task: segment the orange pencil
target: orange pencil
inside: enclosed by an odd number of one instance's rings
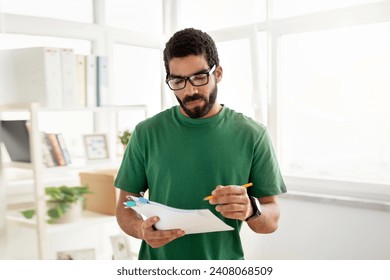
[[[247,188],[253,185],[253,183],[249,183],[242,185],[242,187]],[[205,196],[204,200],[209,200],[214,197],[211,195],[206,197]]]

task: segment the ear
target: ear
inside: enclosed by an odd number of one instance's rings
[[[216,82],[219,83],[221,81],[223,74],[223,68],[220,66],[218,66],[215,71]]]

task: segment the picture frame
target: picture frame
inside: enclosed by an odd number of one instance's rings
[[[132,259],[132,254],[129,242],[127,241],[126,236],[122,234],[117,234],[119,235],[114,235],[110,237],[112,247],[113,251],[113,259],[116,260],[121,260]]]
[[[109,159],[109,153],[106,134],[88,134],[84,135],[84,143],[85,147],[86,157],[89,160],[100,160]]]
[[[95,250],[94,248],[90,248],[86,249],[76,250],[62,251],[58,251],[57,254],[57,260],[94,260],[96,259]]]

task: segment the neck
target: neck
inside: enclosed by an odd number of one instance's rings
[[[211,109],[203,118],[211,117],[220,113],[222,109],[222,105],[217,102],[216,101],[214,105]]]

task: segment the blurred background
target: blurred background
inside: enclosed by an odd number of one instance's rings
[[[80,135],[98,132],[111,133],[108,142],[118,149],[110,151],[120,158],[121,152],[115,136],[120,131],[134,128],[138,122],[176,104],[174,96],[165,85],[162,52],[166,41],[175,31],[188,27],[198,28],[209,33],[216,41],[224,74],[219,90],[219,101],[229,107],[247,115],[266,125],[270,132],[288,190],[280,199],[281,217],[279,230],[271,235],[257,235],[244,227],[242,232],[247,259],[390,259],[390,112],[390,1],[371,0],[144,0],[0,0],[0,50],[36,47],[68,48],[81,55],[106,56],[109,60],[107,105],[115,112],[115,131],[110,130],[110,124],[104,123],[108,117],[94,110],[83,110],[70,112],[46,111],[39,115],[40,130],[62,131],[72,158],[84,157],[84,145]],[[0,193],[0,259],[33,259],[42,257],[36,231],[7,219],[10,201],[32,192],[33,181],[22,170],[2,168]],[[56,251],[83,249],[83,240],[88,240],[88,246],[96,250],[96,258],[112,258],[113,250],[109,237],[120,233],[113,218],[101,222],[64,228],[49,228],[46,241],[48,252],[44,258],[56,258]],[[126,237],[133,258],[140,242]],[[68,169],[54,171],[50,184],[55,182]],[[78,169],[71,169],[71,174],[65,179],[76,183]],[[4,104],[11,92],[2,90],[0,94],[0,104]],[[119,106],[140,106],[146,110],[128,110]],[[3,161],[10,161],[4,147],[2,147]],[[0,80],[3,85],[8,82],[3,75]]]

